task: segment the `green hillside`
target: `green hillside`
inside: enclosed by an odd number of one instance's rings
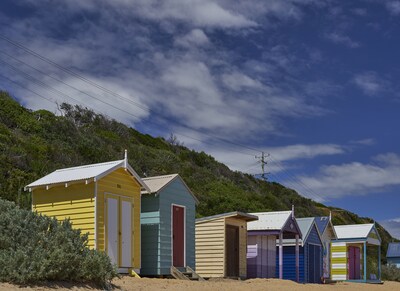
[[[329,210],[333,210],[333,224],[363,223],[373,221],[368,218],[362,218],[351,212],[329,207],[301,196],[295,191],[277,183],[261,181],[247,174],[233,171],[204,152],[196,152],[176,143],[169,142],[162,138],[155,138],[149,135],[142,134],[134,129],[84,108],[63,104],[59,107],[64,116],[57,116],[46,110],[31,111],[23,107],[5,92],[0,92],[0,197],[13,201],[26,208],[30,208],[30,195],[22,190],[24,186],[56,169],[73,166],[122,159],[124,149],[128,149],[130,163],[139,175],[149,176],[176,173],[181,175],[199,199],[197,213],[198,217],[237,210],[249,212],[287,210],[294,204],[296,217],[329,215]],[[378,225],[381,236],[384,242],[383,247],[384,255],[386,252],[387,244],[392,238],[385,229]]]

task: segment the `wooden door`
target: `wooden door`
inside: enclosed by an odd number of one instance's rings
[[[110,194],[106,194],[105,207],[105,216],[106,250],[107,255],[110,257],[112,263],[121,268],[128,268],[132,267],[133,251],[133,206],[132,199],[128,197],[124,197]]]
[[[360,279],[360,248],[352,246],[348,246],[348,261],[349,275],[349,279],[352,280],[356,280]]]
[[[172,249],[173,257],[173,266],[178,267],[185,267],[184,253],[185,255],[185,208],[180,206],[173,205],[172,210],[172,221],[173,219],[172,225],[173,225],[172,229],[173,251]]]
[[[132,231],[133,217],[132,204],[131,199],[121,198],[120,200],[121,206],[120,204],[121,214],[121,227],[120,225],[121,233],[121,262],[120,267],[128,268],[132,267]]]
[[[226,225],[226,252],[225,256],[226,264],[226,277],[239,277],[239,227],[230,225]]]
[[[107,207],[106,233],[107,245],[107,253],[110,258],[112,263],[118,266],[119,256],[119,251],[118,253],[119,245],[119,241],[118,237],[119,229],[118,206],[118,199],[115,197],[108,197],[106,201]]]
[[[321,275],[321,263],[322,259],[321,254],[321,247],[316,245],[308,244],[308,283],[320,283]]]

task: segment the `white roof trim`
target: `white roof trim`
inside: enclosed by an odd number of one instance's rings
[[[166,180],[163,185],[160,186],[155,189],[150,189],[150,187],[149,186],[149,191],[146,193],[142,192],[142,194],[159,193],[166,187],[171,183],[178,178],[179,178],[182,183],[194,199],[197,205],[200,202],[191,190],[187,185],[183,179],[179,174],[171,174],[169,175],[163,175],[150,177],[142,178],[142,180],[146,185],[146,181],[148,181],[158,179],[164,179]]]

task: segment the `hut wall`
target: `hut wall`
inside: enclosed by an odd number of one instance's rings
[[[247,278],[271,278],[275,277],[276,265],[276,236],[274,235],[266,236],[268,235],[248,235],[247,258]]]
[[[143,275],[160,275],[160,224],[159,196],[154,194],[146,194],[142,195],[141,210],[141,236],[142,234],[141,242],[142,260],[142,264],[140,273]]]
[[[82,182],[76,184],[72,184],[67,187],[63,184],[58,186],[53,187],[48,190],[44,188],[36,188],[32,190],[32,210],[45,215],[53,217],[61,221],[67,218],[71,220],[73,228],[81,229],[83,233],[89,233],[88,247],[95,248],[95,188],[94,183],[86,184]]]
[[[158,196],[160,200],[159,204],[160,212],[160,243],[159,270],[160,274],[169,274],[172,263],[172,205],[183,206],[185,209],[185,248],[184,253],[186,266],[190,266],[191,268],[195,268],[195,201],[192,195],[188,191],[181,181],[180,179],[175,179],[163,189]]]
[[[141,247],[140,243],[141,239],[140,216],[141,210],[141,202],[140,189],[141,187],[137,181],[133,179],[131,175],[124,169],[120,168],[109,174],[98,181],[97,192],[97,234],[98,250],[105,250],[106,245],[105,238],[105,194],[111,194],[129,197],[132,199],[133,207],[133,221],[132,225],[134,234],[132,239],[133,245],[133,258],[132,267],[139,270],[141,266]]]
[[[224,258],[225,252],[225,217],[214,220],[196,223],[195,234],[196,268],[196,272],[202,276],[207,278],[216,277],[223,277],[224,275],[225,262]]]

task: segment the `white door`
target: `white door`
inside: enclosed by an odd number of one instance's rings
[[[127,199],[121,199],[121,251],[122,249],[121,257],[122,261],[121,263],[121,267],[130,268],[132,264],[132,202]]]
[[[112,263],[118,265],[118,227],[119,229],[118,220],[118,198],[113,198],[109,197],[107,200],[107,243],[108,241],[107,248],[107,253],[110,258]]]

